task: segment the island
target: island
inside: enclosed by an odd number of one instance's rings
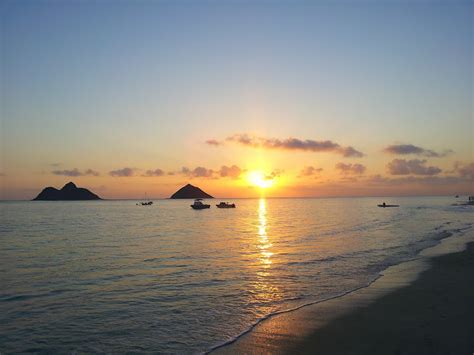
[[[171,199],[186,199],[207,198],[212,198],[214,197],[210,195],[205,192],[198,187],[194,186],[190,184],[188,184],[183,187],[174,193],[170,198]]]
[[[34,201],[64,201],[87,200],[102,200],[99,196],[84,188],[79,188],[72,182],[68,182],[63,188],[59,190],[53,187],[47,187],[40,192],[37,197],[32,200]]]

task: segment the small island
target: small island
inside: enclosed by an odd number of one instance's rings
[[[72,182],[68,182],[63,188],[59,190],[53,187],[47,187],[41,191],[37,197],[32,200],[34,201],[67,201],[90,200],[102,200],[99,196],[84,188],[79,188]]]
[[[198,187],[194,186],[190,184],[188,184],[183,187],[174,193],[170,198],[171,199],[186,199],[207,198],[212,198],[214,197],[210,195],[205,192]]]

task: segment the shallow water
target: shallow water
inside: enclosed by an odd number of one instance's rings
[[[54,202],[0,202],[1,221],[0,230],[0,352],[130,352],[191,353],[202,352],[234,338],[268,314],[339,294],[369,283],[386,267],[414,257],[418,252],[451,233],[459,234],[474,222],[474,207],[452,207],[453,198],[425,197],[421,198],[389,198],[387,202],[401,204],[400,208],[376,208],[381,199],[366,198],[302,199],[236,199],[237,208],[196,211],[189,208],[190,200],[159,200],[149,207],[137,207],[134,201]]]

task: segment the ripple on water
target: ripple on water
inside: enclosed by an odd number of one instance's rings
[[[460,233],[473,227],[473,208],[450,207],[448,198],[396,198],[393,202],[401,205],[401,209],[390,211],[376,208],[377,199],[303,199],[239,200],[236,209],[224,214],[216,209],[197,214],[190,209],[186,201],[157,201],[149,210],[137,209],[132,201],[103,201],[99,203],[16,203],[0,204],[2,215],[0,255],[0,309],[2,328],[0,347],[4,352],[142,352],[151,351],[163,353],[203,352],[215,345],[232,339],[269,315],[335,296],[369,283],[387,266],[415,256],[420,251],[452,233]]]

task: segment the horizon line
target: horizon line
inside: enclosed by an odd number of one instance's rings
[[[367,195],[359,196],[355,195],[339,196],[332,195],[324,196],[271,196],[249,197],[218,197],[204,198],[208,199],[220,200],[224,199],[235,199],[239,200],[250,199],[318,199],[347,198],[391,198],[424,197],[444,197],[457,196],[452,194],[435,194],[437,195],[422,194],[418,195],[414,194],[415,195]],[[80,202],[115,201],[133,201],[142,200],[144,199],[139,197],[137,198],[101,198],[98,200],[42,200],[36,201],[33,199],[0,199],[0,202],[72,202]],[[175,199],[168,197],[152,197],[146,199],[151,200],[193,200],[196,198],[179,198]],[[463,194],[456,195],[460,198],[463,196],[473,196],[469,193]]]

